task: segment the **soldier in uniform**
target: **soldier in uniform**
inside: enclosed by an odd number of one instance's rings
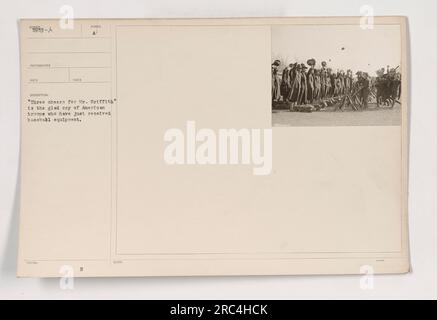
[[[340,72],[340,94],[342,97],[345,93],[346,89],[345,90],[346,84],[345,73],[342,69]]]
[[[314,99],[314,93],[315,87],[314,89],[315,82],[314,84],[315,78],[315,69],[316,59],[312,58],[308,60],[307,59],[307,63],[310,67],[306,75],[307,81],[307,101],[308,103],[312,103]]]
[[[322,67],[320,71],[320,82],[321,86],[320,93],[320,97],[322,100],[325,99],[326,95],[326,74],[327,76],[326,67],[327,63],[324,61],[322,61]]]
[[[331,68],[327,68],[326,72],[326,76],[325,95],[326,98],[330,98],[331,97],[332,89],[332,79],[331,81],[332,74],[332,70]]]
[[[286,102],[288,97],[291,85],[290,76],[293,65],[291,62],[283,71],[282,73],[282,77],[280,90],[283,101]]]
[[[368,107],[368,100],[370,92],[370,83],[368,74],[364,72],[360,72],[359,78],[358,80],[360,97],[362,102],[363,108],[363,109],[367,109]]]
[[[315,77],[315,92],[314,97],[315,95],[315,100],[318,102],[320,100],[321,96],[321,79],[320,70],[316,70]]]
[[[345,90],[347,94],[350,94],[352,89],[352,71],[349,69],[348,68],[346,75],[345,82],[345,86],[346,86]]]
[[[336,76],[335,72],[331,71],[330,77],[331,83],[331,96],[332,98],[335,97],[336,91]]]
[[[280,60],[275,60],[272,64],[272,78],[271,82],[272,90],[272,101],[275,102],[279,101],[280,99],[280,84],[279,73],[278,75],[279,70],[278,69],[281,63]]]
[[[334,97],[338,97],[340,95],[341,85],[340,74],[338,70],[334,78]]]
[[[313,103],[315,96],[315,69],[311,67],[308,72],[307,79],[308,87],[307,91],[308,99],[310,103]]]
[[[290,75],[291,85],[289,95],[287,100],[291,102],[290,109],[291,109],[296,105],[299,99],[301,91],[301,77],[302,77],[300,64],[296,64],[292,71]]]
[[[302,81],[301,86],[301,96],[300,94],[299,104],[306,104],[308,103],[307,98],[307,88],[308,90],[307,80],[306,69],[307,69],[306,65],[302,63],[301,66],[301,74],[302,72],[301,81]]]

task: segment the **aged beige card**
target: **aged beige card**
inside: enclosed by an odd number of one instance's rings
[[[379,17],[368,21],[358,17],[340,18],[275,18],[139,20],[20,20],[22,113],[20,239],[18,275],[36,277],[79,276],[250,275],[404,273],[409,271],[407,212],[408,146],[408,85],[406,20],[401,17]]]

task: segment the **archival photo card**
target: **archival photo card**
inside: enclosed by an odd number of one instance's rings
[[[74,26],[51,19],[24,19],[20,21],[21,76],[21,141],[20,236],[17,274],[21,277],[57,277],[67,274],[75,277],[138,276],[279,275],[391,273],[409,273],[407,194],[408,160],[408,109],[407,20],[402,17],[378,17],[363,21],[362,17],[178,19],[74,19]]]

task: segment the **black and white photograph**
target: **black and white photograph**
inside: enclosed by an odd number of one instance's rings
[[[327,309],[325,301],[437,300],[437,137],[435,94],[437,79],[437,0],[304,0],[99,0],[1,1],[0,124],[0,303],[16,311],[16,300],[38,300],[44,308],[29,309],[30,313],[60,316],[90,314],[82,308],[64,308],[62,313],[54,313],[45,306],[52,301],[66,306],[69,300],[141,300],[141,313],[147,319],[290,319],[298,307],[308,314],[310,303],[325,303],[315,312],[341,314],[341,309]],[[99,307],[99,315],[112,309]]]
[[[401,80],[402,76],[401,57],[401,33],[399,25],[360,25],[358,18],[356,25],[318,25],[276,26],[272,27],[272,126],[386,126],[401,125]]]

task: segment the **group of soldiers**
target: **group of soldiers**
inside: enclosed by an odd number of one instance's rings
[[[374,78],[370,77],[368,73],[360,71],[356,72],[355,78],[351,69],[345,72],[341,70],[334,71],[328,67],[325,61],[321,62],[321,68],[316,68],[316,59],[309,59],[307,62],[308,67],[303,63],[291,63],[281,70],[281,60],[275,60],[272,64],[272,99],[273,103],[286,103],[290,108],[290,110],[297,109],[298,106],[313,105],[323,108],[331,104],[336,104],[335,109],[343,109],[349,104],[354,110],[367,109],[370,96],[374,96],[380,102],[387,102],[392,95],[395,85],[392,78],[398,74],[395,69],[391,69],[386,73],[382,69],[378,71],[378,77]],[[379,93],[386,92],[376,97],[375,88]]]
[[[376,102],[379,107],[381,104],[386,105],[393,107],[396,102],[400,103],[401,91],[401,73],[396,70],[399,68],[394,68],[390,69],[388,65],[387,71],[383,68],[382,68],[376,72],[377,76],[373,84],[376,89]]]

